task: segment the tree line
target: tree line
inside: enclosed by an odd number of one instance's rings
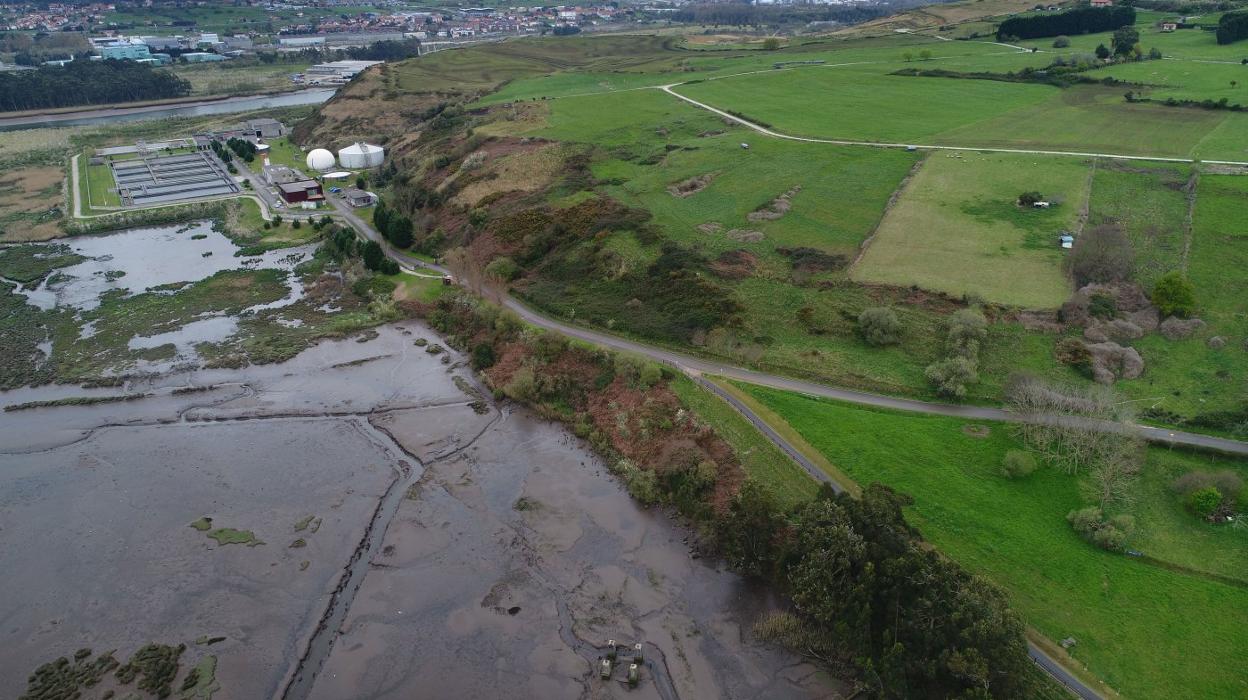
[[[902,511],[913,499],[880,484],[871,484],[858,499],[824,489],[818,497],[791,513],[781,513],[762,486],[747,481],[716,528],[724,556],[741,570],[771,579],[789,592],[801,617],[760,625],[762,635],[829,662],[845,661],[857,667],[872,696],[896,698],[1027,698],[1033,689],[1023,623],[1009,607],[1003,592],[930,549],[904,518]]]
[[[890,14],[898,8],[892,2],[878,5],[818,6],[775,5],[763,6],[734,3],[689,6],[671,14],[672,20],[679,22],[709,25],[756,26],[814,22],[837,22],[849,24],[861,22]]]
[[[1227,44],[1248,38],[1248,10],[1241,10],[1224,14],[1220,20],[1216,32],[1216,40],[1219,45]]]
[[[1120,27],[1134,25],[1137,13],[1133,7],[1125,6],[1112,6],[1107,8],[1084,7],[1058,13],[1042,14],[1009,18],[999,25],[997,33],[998,40],[1015,39],[1027,39],[1052,36],[1085,34],[1116,30]]]
[[[101,61],[75,61],[64,66],[42,66],[34,70],[0,73],[0,111],[12,111],[116,103],[181,97],[191,93],[190,83],[168,71],[153,70],[150,66],[130,61],[105,60]]]

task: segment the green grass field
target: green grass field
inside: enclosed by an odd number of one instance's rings
[[[1144,358],[1149,370],[1141,378],[1121,384],[1123,390],[1139,398],[1154,398],[1158,406],[1185,416],[1242,406],[1248,387],[1248,355],[1243,344],[1248,336],[1248,281],[1242,272],[1248,267],[1248,232],[1244,227],[1244,212],[1248,210],[1248,177],[1221,175],[1201,175],[1193,219],[1192,244],[1185,269],[1197,292],[1198,308],[1196,314],[1209,325],[1190,339],[1171,341],[1157,335],[1150,335],[1134,342]],[[1227,340],[1225,348],[1209,347],[1208,338],[1220,336]]]
[[[787,268],[788,263],[772,252],[777,247],[807,246],[852,257],[877,222],[888,198],[916,159],[915,154],[753,138],[746,129],[729,126],[708,113],[654,91],[560,100],[551,105],[550,128],[540,133],[547,137],[614,147],[613,157],[594,166],[595,176],[618,183],[607,191],[629,204],[646,208],[672,238],[695,243],[713,252],[744,249]],[[791,199],[792,208],[776,220],[749,220],[749,215],[792,188],[801,188]],[[684,198],[670,194],[668,187],[701,176],[713,177],[705,188]],[[733,229],[759,231],[765,238],[756,242],[734,240],[724,233]],[[594,115],[629,111],[631,120],[601,125]],[[698,225],[720,223],[723,232],[699,233]],[[744,140],[752,145],[747,151],[738,145]],[[760,183],[773,183],[770,188],[760,187]]]
[[[810,137],[900,142],[927,139],[968,123],[990,119],[1024,106],[1036,105],[1052,96],[1058,90],[1050,86],[887,75],[905,63],[887,66],[814,68],[750,75],[682,86],[679,93],[719,108],[740,112],[756,122],[766,123],[791,134]]]
[[[682,375],[669,385],[683,402],[704,421],[714,426],[716,433],[732,446],[748,476],[767,488],[782,508],[791,508],[814,496],[818,485],[798,467],[795,463],[726,402]]]
[[[1191,172],[1191,167],[1176,165],[1128,165],[1108,160],[1100,160],[1095,171],[1089,209],[1089,226],[1112,224],[1122,228],[1132,243],[1135,259],[1135,278],[1145,289],[1150,289],[1159,276],[1182,266],[1188,199],[1185,191]]]
[[[1035,58],[1042,54],[1007,54],[936,61],[765,72],[680,86],[678,92],[719,108],[734,111],[790,134],[809,137],[890,142],[913,142],[972,147],[1010,148],[1235,160],[1247,157],[1248,114],[1125,102],[1125,88],[1081,85],[1062,90],[1048,85],[887,75],[901,67],[1002,71],[1046,64],[1053,57]],[[1143,71],[1162,62],[1153,61],[1129,66]]]
[[[167,69],[190,82],[193,95],[225,95],[264,94],[298,88],[291,81],[290,74],[304,71],[310,64],[247,65],[237,66],[225,62],[216,64],[199,64],[177,65]]]
[[[1248,639],[1242,616],[1232,612],[1248,607],[1248,589],[1097,550],[1076,536],[1064,520],[1067,512],[1084,504],[1077,480],[1048,466],[1019,482],[1000,477],[999,466],[1005,451],[1019,447],[1006,426],[995,424],[985,439],[966,434],[962,419],[894,413],[857,407],[756,387],[745,387],[747,392],[788,420],[801,435],[859,483],[882,482],[914,496],[908,517],[943,552],[1003,587],[1026,620],[1052,640],[1076,638],[1070,653],[1128,698],[1239,697],[1248,691],[1248,670],[1238,659]],[[1129,544],[1150,556],[1175,564],[1243,579],[1248,561],[1248,529],[1201,525],[1178,507],[1166,487],[1172,475],[1193,468],[1233,468],[1248,476],[1244,463],[1151,449],[1143,478],[1138,483],[1136,514],[1140,534]]]
[[[858,281],[906,286],[911,284],[957,297],[975,293],[986,300],[1031,308],[1057,308],[1069,295],[1072,288],[1062,269],[1062,257],[1057,238],[1062,231],[1074,231],[1087,195],[1089,166],[1079,159],[994,154],[932,152],[883,221],[850,277]],[[1038,191],[1055,205],[1048,209],[1019,208],[1016,198],[1026,191]]]
[[[82,206],[84,211],[95,208],[120,207],[121,201],[115,190],[114,178],[108,165],[89,165],[87,154],[80,158],[79,167],[86,185],[82,194],[83,198]]]
[[[306,153],[287,137],[280,137],[275,139],[271,139],[266,142],[270,147],[269,154],[270,162],[275,165],[284,165],[298,169],[302,171],[306,170]],[[259,165],[253,164],[255,170],[259,170]]]

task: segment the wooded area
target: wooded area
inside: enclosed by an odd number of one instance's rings
[[[1018,17],[1012,17],[1002,22],[999,26],[997,34],[999,41],[1007,38],[1024,39],[1064,35],[1070,36],[1116,30],[1120,27],[1134,25],[1136,17],[1135,9],[1128,6],[1112,6],[1107,8],[1098,8],[1086,7],[1059,13],[1049,13]]]
[[[191,93],[190,83],[169,71],[153,69],[148,65],[127,61],[105,60],[101,61],[75,61],[64,66],[44,66],[34,70],[0,74],[0,111],[9,111],[129,102],[180,97]]]

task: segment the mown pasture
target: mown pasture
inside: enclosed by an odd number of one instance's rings
[[[884,219],[850,276],[855,280],[902,286],[913,285],[959,297],[973,295],[989,301],[1028,308],[1057,308],[1069,295],[1072,288],[1063,270],[1058,235],[1079,229],[1081,211],[1087,201],[1090,171],[1088,163],[1078,159],[964,152],[934,152],[927,158]],[[1017,204],[1021,193],[1038,192],[1052,205],[1045,210]]]

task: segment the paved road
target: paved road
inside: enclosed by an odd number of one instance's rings
[[[970,145],[958,146],[905,143],[897,143],[801,137],[778,132],[676,92],[673,88],[680,87],[682,82],[657,87],[663,91],[688,103],[740,124],[769,137],[802,142],[867,147],[954,151],[978,151],[982,152],[1103,158],[1134,161],[1192,163],[1199,161],[1189,158],[1149,156],[1054,150],[1041,150],[987,147]],[[1198,162],[1248,167],[1248,162],[1238,161],[1202,160]]]
[[[691,376],[714,375],[751,384],[862,405],[894,410],[988,421],[1019,422],[1020,416],[1000,408],[968,405],[935,403],[838,388],[814,382],[761,372],[698,357],[556,320],[531,309],[515,298],[508,296],[501,303],[529,323],[596,345],[639,355],[670,365]],[[1139,425],[1133,427],[1144,439],[1161,444],[1202,448],[1240,456],[1248,456],[1248,442],[1155,427]],[[451,274],[447,269],[415,260],[390,246],[381,235],[343,203],[330,198],[340,215],[367,238],[379,242],[388,255],[409,272],[422,268],[441,274]]]
[[[814,479],[827,484],[838,494],[844,492],[845,488],[812,462],[800,451],[775,431],[773,427],[732,394],[713,382],[700,375],[694,375],[693,379],[707,390],[717,395],[735,409],[775,445],[786,454]]]

